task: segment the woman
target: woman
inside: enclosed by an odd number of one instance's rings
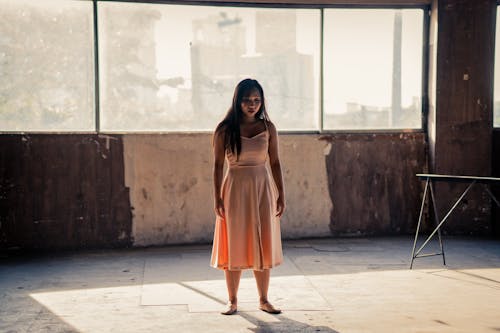
[[[211,266],[224,270],[229,297],[227,309],[222,314],[231,315],[237,312],[237,294],[242,269],[252,269],[256,280],[260,301],[260,309],[269,313],[276,314],[282,312],[268,301],[267,295],[270,277],[270,268],[277,266],[283,262],[279,220],[285,209],[285,202],[282,175],[278,151],[278,140],[276,128],[270,121],[265,108],[264,90],[256,80],[245,79],[236,86],[231,107],[225,117],[216,128],[213,139],[214,157],[214,208],[217,215],[211,262]],[[222,179],[224,160],[227,159],[228,167],[224,180]],[[272,178],[266,164],[269,160]]]

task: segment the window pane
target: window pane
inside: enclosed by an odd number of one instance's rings
[[[496,35],[495,48],[494,83],[494,119],[493,121],[494,127],[500,127],[500,20],[499,22],[500,16],[500,12],[497,6]]]
[[[94,101],[94,69],[92,1],[44,0],[33,1],[19,0],[0,0],[0,72],[2,83],[0,87],[0,131],[76,131],[95,130]]]
[[[263,85],[269,114],[279,129],[318,129],[319,103],[318,99],[320,22],[320,10],[267,9],[127,3],[99,2],[99,24],[101,92],[101,129],[111,131],[157,131],[212,130],[225,114],[231,103],[235,85],[242,79],[249,77],[255,78]]]
[[[374,129],[421,128],[422,108],[421,103],[422,83],[423,11],[419,9],[326,9],[324,27],[324,129]]]

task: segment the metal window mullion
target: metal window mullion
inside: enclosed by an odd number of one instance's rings
[[[499,7],[500,1],[497,1],[497,5],[494,17],[495,25],[494,23],[495,29],[493,30],[494,34],[494,38],[493,36],[494,44],[494,58],[492,72],[493,70],[493,83],[491,89],[491,91],[493,94],[492,119],[491,125],[492,129],[496,129],[496,128],[500,127],[500,123],[497,127],[495,121],[496,115],[500,110],[495,110],[495,86],[496,82],[495,74],[496,70],[495,69],[498,65],[496,60],[498,52],[499,52],[497,48],[500,48],[500,45],[496,45],[496,36],[498,33],[498,26],[499,22],[497,20],[499,13]]]
[[[99,67],[99,53],[98,30],[98,15],[97,0],[93,0],[93,12],[94,34],[94,72],[95,77],[94,79],[95,85],[94,89],[95,89],[94,95],[95,101],[95,130],[98,134],[100,131],[100,100]]]
[[[321,134],[324,130],[324,13],[325,9],[321,7],[320,12],[320,60],[319,95],[320,100],[319,103],[319,131]]]

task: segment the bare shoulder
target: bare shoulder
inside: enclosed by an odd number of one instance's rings
[[[267,126],[271,135],[277,135],[277,130],[275,126],[271,121],[267,121]]]
[[[221,126],[217,126],[213,134],[212,141],[214,145],[222,145],[223,147],[224,143],[225,133],[226,127],[227,126],[223,125]]]
[[[223,125],[216,126],[218,127],[215,129],[214,134],[213,132],[214,137],[219,137],[223,136],[226,130],[226,125],[223,124]]]

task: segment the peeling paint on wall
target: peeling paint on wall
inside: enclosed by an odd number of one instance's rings
[[[492,176],[500,178],[500,129],[493,130],[493,135],[492,172]],[[500,238],[500,207],[497,207],[496,204],[492,203],[492,233],[496,238]],[[496,198],[500,201],[500,185],[498,185],[494,187],[493,186],[492,191]]]
[[[329,236],[330,232],[328,227],[329,221],[329,213],[332,208],[332,203],[328,194],[328,186],[327,167],[323,159],[329,144],[318,140],[319,135],[280,135],[280,155],[283,171],[286,196],[287,208],[281,220],[282,238],[320,237]]]
[[[213,160],[210,134],[169,134],[164,136],[152,135],[129,135],[124,138],[126,181],[131,190],[131,200],[134,214],[133,225],[134,245],[139,246],[201,242],[211,242],[214,228],[212,166]],[[324,154],[325,143],[318,141],[316,136],[281,135],[280,140],[280,150],[288,207],[282,219],[282,234],[284,238],[323,236],[329,235],[328,223],[331,204],[329,199]]]
[[[168,134],[166,135],[127,135],[124,139],[125,181],[130,190],[130,197],[133,208],[133,225],[134,245],[139,246],[204,242],[211,241],[215,217],[213,213],[212,180],[211,134]]]
[[[281,221],[283,238],[320,237],[334,235],[398,234],[411,231],[416,223],[422,187],[415,174],[426,170],[426,152],[423,132],[379,135],[339,135],[331,136],[309,135],[280,135],[280,152],[286,193],[287,209]],[[213,212],[211,135],[207,134],[169,134],[165,135],[129,135],[124,139],[126,184],[130,189],[134,215],[133,224],[134,245],[140,246],[200,242],[211,242],[215,217]]]
[[[382,235],[407,233],[411,232],[416,224],[422,186],[415,176],[416,173],[425,172],[427,167],[425,143],[425,137],[423,133],[403,133],[399,134],[339,134],[320,137],[321,139],[332,144],[331,153],[326,158],[330,198],[333,203],[333,208],[330,215],[330,228],[332,235],[339,236]]]
[[[41,249],[64,249],[106,247],[121,247],[130,245],[131,220],[128,189],[124,186],[123,167],[123,151],[120,137],[115,137],[108,145],[105,138],[94,135],[4,135],[0,136],[0,248]]]
[[[434,155],[432,170],[436,173],[458,175],[491,176],[492,157],[493,74],[496,9],[496,2],[491,0],[460,1],[450,0],[439,0],[437,9],[439,26],[437,52],[436,107],[434,127],[435,139],[431,144]],[[443,233],[486,235],[491,234],[491,204],[481,187],[474,187],[457,207],[457,213],[452,214],[443,228]],[[465,188],[466,184],[438,183],[435,189],[439,217],[443,216]]]

